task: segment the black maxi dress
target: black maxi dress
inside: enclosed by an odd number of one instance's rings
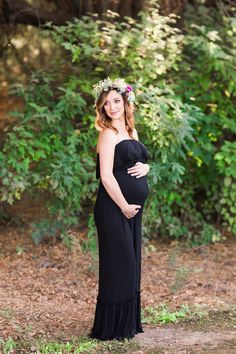
[[[141,207],[135,217],[129,219],[124,216],[118,206],[111,198],[106,191],[101,181],[100,182],[96,201],[94,207],[94,217],[98,235],[99,263],[99,283],[97,301],[94,322],[90,335],[93,338],[104,340],[132,338],[137,333],[143,332],[141,321],[140,289],[141,271],[141,225],[143,206],[149,192],[149,188],[146,176],[138,178],[127,173],[127,168],[135,165],[138,161],[146,163],[150,156],[145,146],[139,141],[132,139],[124,139],[115,146],[113,173],[119,185],[124,196],[129,204],[139,204]],[[100,173],[99,154],[97,154],[96,177],[100,179]]]

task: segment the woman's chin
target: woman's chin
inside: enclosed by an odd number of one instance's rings
[[[110,115],[110,118],[113,120],[117,120],[121,119],[123,115],[119,114],[113,114],[115,115]]]

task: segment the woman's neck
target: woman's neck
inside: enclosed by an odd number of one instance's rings
[[[127,131],[126,129],[125,120],[124,116],[119,119],[115,120],[112,121],[112,125],[119,131],[117,132],[123,132]]]

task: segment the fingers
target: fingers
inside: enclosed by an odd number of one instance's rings
[[[135,176],[141,174],[142,172],[142,170],[134,170],[136,171],[127,172],[131,174],[131,176]]]
[[[127,210],[123,211],[124,216],[129,219],[130,219],[136,215],[139,211],[139,210],[141,207],[141,205],[132,204],[131,206],[130,204],[130,210]]]
[[[142,166],[138,165],[139,166],[134,166],[130,168],[127,169],[127,171],[128,173],[132,173],[142,170]]]
[[[126,215],[124,214],[126,218],[130,219],[136,216],[137,212],[136,214],[130,215]]]
[[[137,162],[135,165],[127,169],[127,171],[133,172],[131,171],[136,171],[140,170],[140,166],[141,168],[143,164],[141,162]]]
[[[146,172],[145,174],[145,165],[143,163],[139,162],[138,162],[135,164],[136,165],[127,169],[127,173],[131,175],[132,176],[136,176],[134,177],[139,178],[145,176]]]
[[[124,213],[125,216],[129,219],[135,217],[133,216],[137,216],[135,215],[139,212],[138,211],[134,213]]]
[[[127,173],[131,175],[131,176],[135,176],[137,178],[143,177],[143,176],[147,175],[147,174],[150,170],[150,166],[141,162],[137,162],[135,165],[127,169]]]
[[[139,178],[144,176],[144,174],[136,173],[138,174],[131,174],[132,177]]]
[[[140,177],[144,176],[144,175],[143,171],[137,170],[133,171],[128,171],[128,172],[131,176],[135,176],[138,177],[136,176]]]

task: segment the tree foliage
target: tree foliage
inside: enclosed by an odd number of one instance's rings
[[[118,15],[109,11],[104,19],[98,19],[96,15],[83,17],[60,27],[51,25],[50,31],[44,31],[44,36],[49,36],[65,50],[65,54],[71,59],[70,73],[66,79],[59,70],[55,78],[46,73],[40,73],[33,77],[28,88],[18,86],[18,92],[25,98],[25,111],[18,116],[18,125],[9,133],[0,157],[3,168],[0,173],[2,181],[1,199],[13,203],[26,189],[33,192],[48,191],[48,202],[53,228],[63,230],[77,221],[78,211],[81,218],[91,212],[95,197],[96,185],[94,173],[96,134],[94,127],[94,109],[91,94],[92,85],[107,76],[124,77],[134,86],[137,98],[136,120],[140,138],[147,146],[151,155],[151,171],[149,179],[151,192],[146,204],[143,232],[147,236],[183,237],[194,244],[219,240],[220,220],[222,225],[235,233],[235,150],[234,100],[235,96],[235,20],[219,17],[218,29],[209,21],[207,27],[201,24],[203,16],[193,24],[186,22],[185,35],[175,27],[176,19],[174,15],[163,16],[154,8],[150,13],[142,12],[138,21],[130,18],[116,21]],[[48,225],[43,222],[36,233],[38,240],[44,232],[51,234]],[[90,235],[92,234],[92,223],[89,217]],[[59,68],[63,68],[64,60]],[[206,11],[204,17],[209,17]]]
[[[211,12],[200,6],[195,17],[202,18],[201,13],[205,17],[197,24],[188,24],[188,34],[185,38],[185,45],[183,54],[184,58],[180,66],[181,75],[176,80],[177,86],[176,91],[181,94],[185,102],[194,102],[204,113],[203,119],[199,118],[194,127],[194,135],[195,141],[189,152],[191,156],[189,168],[196,164],[199,168],[193,168],[194,174],[189,174],[189,180],[195,184],[195,188],[204,194],[205,201],[201,207],[208,209],[207,218],[216,214],[227,229],[236,232],[236,215],[234,207],[236,201],[234,192],[236,179],[235,160],[235,148],[236,126],[235,115],[236,77],[235,70],[236,66],[235,53],[236,25],[234,17],[226,17],[215,11],[213,17]],[[190,16],[193,21],[194,16],[190,9]]]

